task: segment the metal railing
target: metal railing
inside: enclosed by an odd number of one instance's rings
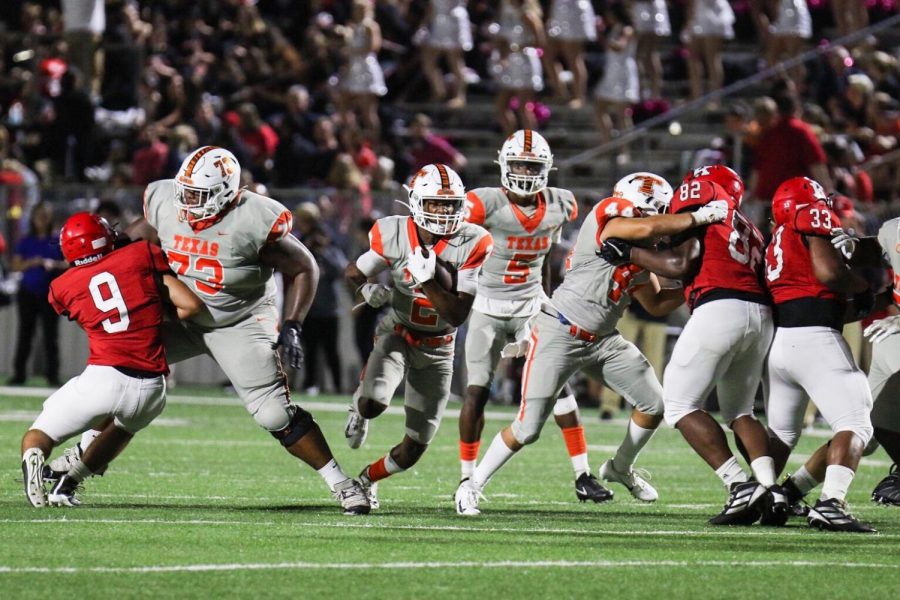
[[[738,92],[779,75],[798,65],[806,63],[831,51],[837,46],[851,44],[864,38],[900,25],[900,12],[884,20],[830,42],[807,51],[795,57],[778,63],[750,76],[663,113],[650,118],[613,140],[584,151],[557,163],[559,174],[563,180],[570,175],[573,168],[585,164],[596,157],[608,155],[616,171],[614,151],[633,141],[646,137],[649,130],[669,124],[684,116],[705,107],[708,103],[730,97]]]

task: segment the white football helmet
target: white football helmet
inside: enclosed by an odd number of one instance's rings
[[[613,189],[613,197],[618,197],[626,199],[647,214],[656,214],[665,212],[673,195],[673,187],[662,177],[653,173],[645,172],[636,172],[625,176],[616,183]]]
[[[553,156],[546,140],[542,135],[532,130],[526,129],[517,131],[505,141],[499,152],[498,162],[501,172],[501,182],[504,188],[516,194],[527,196],[539,193],[547,187],[549,174],[552,169]],[[513,172],[521,170],[526,172]]]
[[[462,222],[466,191],[459,175],[448,166],[441,164],[429,164],[420,169],[404,187],[408,193],[408,206],[416,224],[428,231],[437,235],[449,235],[455,233]],[[426,201],[438,201],[446,205],[445,212],[426,212],[425,207]]]
[[[204,146],[192,152],[184,159],[175,178],[175,204],[183,216],[193,221],[205,220],[216,216],[238,196],[241,169],[238,161],[232,153],[224,148],[213,146]]]

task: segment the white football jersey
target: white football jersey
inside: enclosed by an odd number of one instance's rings
[[[519,301],[538,298],[542,295],[542,273],[544,262],[553,244],[559,241],[563,224],[577,218],[577,203],[574,196],[570,191],[557,188],[547,188],[538,194],[536,207],[522,208],[510,201],[503,188],[477,188],[467,193],[466,210],[466,221],[480,225],[490,230],[494,240],[494,250],[485,262],[478,279],[478,292],[475,308],[488,314],[494,313],[480,304],[482,299]],[[517,316],[509,313],[495,316]],[[496,307],[497,302],[489,302]]]
[[[372,276],[384,269],[390,268],[393,281],[392,312],[401,324],[413,330],[427,332],[438,332],[453,327],[438,314],[425,294],[418,286],[406,267],[408,255],[421,245],[416,224],[410,216],[390,216],[378,219],[369,234],[370,251],[358,259],[357,264],[367,276]],[[493,241],[491,235],[480,226],[463,222],[460,227],[453,235],[442,238],[428,250],[436,252],[438,257],[458,271],[457,291],[475,295],[477,273],[492,249]],[[376,258],[378,267],[370,267],[373,254]]]
[[[894,273],[893,290],[893,299],[895,304],[900,305],[900,217],[886,221],[880,228],[878,234],[877,239],[883,250],[885,256],[889,262]]]
[[[566,274],[563,282],[555,291],[551,300],[555,308],[573,323],[595,334],[606,335],[615,331],[616,325],[631,301],[630,292],[649,281],[649,272],[631,264],[615,267],[596,254],[602,244],[600,236],[603,229],[610,219],[617,217],[632,218],[636,210],[631,202],[621,198],[606,198],[594,207],[583,223],[574,246],[566,262]]]
[[[264,245],[274,242],[290,234],[292,227],[292,213],[275,200],[243,189],[235,203],[223,211],[218,220],[202,228],[193,228],[181,215],[174,202],[175,189],[174,180],[159,180],[148,185],[144,197],[144,217],[157,230],[160,242],[172,269],[203,301],[209,310],[201,312],[190,320],[204,327],[218,327],[232,324],[250,313],[261,304],[275,301],[275,283],[272,277],[273,269],[260,263],[259,254]]]

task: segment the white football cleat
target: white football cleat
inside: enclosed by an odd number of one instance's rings
[[[68,473],[75,464],[81,459],[82,453],[82,449],[80,443],[76,443],[76,445],[65,449],[62,455],[61,455],[49,462],[49,466],[52,471],[60,473]]]
[[[630,468],[628,472],[623,473],[615,469],[612,458],[605,462],[601,467],[599,471],[599,477],[605,481],[620,483],[626,487],[635,499],[645,502],[654,502],[658,500],[659,495],[655,488],[649,484],[650,475],[647,471]]]
[[[30,448],[23,457],[22,466],[25,496],[33,507],[42,507],[47,505],[47,495],[43,483],[42,472],[44,465],[44,456],[42,451],[37,448]]]
[[[340,500],[345,515],[367,515],[370,511],[371,505],[367,494],[362,485],[350,477],[347,480],[336,485],[333,493],[336,499]]]
[[[348,416],[346,421],[344,434],[351,449],[358,449],[365,441],[368,432],[369,420],[362,417],[352,405],[348,411]]]
[[[483,498],[483,494],[474,486],[469,478],[465,478],[460,483],[455,494],[455,505],[457,514],[465,516],[476,516],[480,515],[480,511],[478,507],[480,499]]]

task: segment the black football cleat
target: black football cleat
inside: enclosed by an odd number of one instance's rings
[[[81,489],[81,484],[65,473],[56,483],[48,495],[48,503],[52,506],[64,506],[75,507],[81,504],[80,500],[76,496],[76,491]]]
[[[600,503],[612,500],[614,496],[614,492],[602,486],[596,476],[589,473],[584,473],[575,481],[575,489],[577,497],[581,502],[592,501],[596,503]]]
[[[881,481],[872,492],[872,500],[883,505],[889,505],[900,506],[900,471],[897,464],[892,465],[888,476]]]
[[[710,525],[729,525],[748,526],[760,519],[762,508],[769,491],[756,481],[731,484],[729,498],[721,513],[709,520]]]
[[[781,527],[785,526],[791,514],[791,509],[785,492],[779,485],[773,485],[768,490],[763,502],[762,512],[760,520],[760,524],[764,526]]]
[[[807,518],[810,527],[822,530],[861,533],[876,533],[875,529],[869,525],[859,521],[850,514],[846,503],[835,498],[824,500],[820,499],[810,511]]]
[[[809,512],[809,508],[804,501],[805,495],[801,492],[789,475],[780,486],[786,496],[789,507],[790,516],[795,517],[806,517]]]

